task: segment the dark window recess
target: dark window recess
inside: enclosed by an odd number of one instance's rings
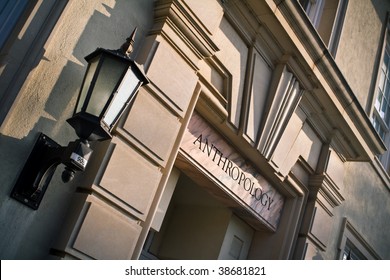
[[[28,0],[1,0],[0,3],[0,50],[3,46],[10,35],[13,29],[17,23],[20,17],[23,13],[28,5]]]

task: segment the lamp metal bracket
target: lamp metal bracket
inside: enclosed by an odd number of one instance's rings
[[[62,181],[67,182],[73,179],[75,171],[84,171],[92,151],[89,147],[89,143],[78,140],[71,142],[65,147],[60,145],[43,133],[40,134],[21,172],[11,193],[11,197],[33,209],[37,210],[58,165],[62,163],[66,166],[62,176]]]

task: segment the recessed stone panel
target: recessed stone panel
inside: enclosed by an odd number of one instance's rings
[[[264,114],[264,108],[266,100],[268,93],[269,84],[271,80],[272,70],[260,54],[256,52],[254,59],[254,66],[253,81],[251,86],[251,90],[249,100],[249,109],[247,121],[246,126],[246,134],[252,141],[256,141],[261,121]]]
[[[154,55],[153,60],[148,69],[147,75],[153,84],[171,101],[175,108],[182,112],[185,112],[188,106],[196,85],[198,78],[193,68],[170,46],[165,41],[159,42],[159,44]]]
[[[145,90],[142,90],[138,96],[136,101],[133,106],[123,127],[123,128],[156,155],[165,163],[170,153],[177,136],[180,125],[179,119],[175,116]]]
[[[275,151],[274,162],[278,162],[278,165],[282,174],[288,174],[288,173],[297,161],[299,157],[305,160],[308,165],[315,170],[320,152],[321,151],[322,143],[319,138],[311,127],[308,123],[304,123],[301,130],[299,132],[296,136],[296,128],[299,128],[302,124],[299,119],[298,119],[293,115],[292,121],[290,121],[289,125],[282,137],[281,141],[277,147],[277,150]],[[281,145],[281,143],[285,144],[286,146]],[[293,143],[291,147],[291,142]]]
[[[292,115],[290,120],[275,150],[272,160],[277,166],[281,168],[283,167],[285,162],[288,158],[290,154],[291,150],[294,145],[295,141],[303,126],[304,118],[304,113],[298,108],[296,112]],[[287,172],[290,170],[288,165],[287,168],[283,168]],[[297,158],[292,159],[294,165],[297,159]]]
[[[105,171],[100,182],[100,186],[106,191],[113,196],[137,211],[141,216],[140,218],[147,213],[153,198],[161,176],[159,169],[127,145],[116,138],[112,139],[115,146],[113,152],[109,160]]]
[[[89,202],[90,204],[80,229],[74,243],[73,248],[95,259],[104,259],[108,260],[115,259],[130,259],[142,228],[135,221],[125,216],[102,203]]]
[[[243,98],[245,74],[247,70],[248,52],[249,54],[248,46],[237,31],[226,18],[223,18],[213,38],[217,46],[220,47],[220,51],[216,53],[216,56],[221,63],[233,77],[231,82],[229,94],[230,104],[230,119],[233,125],[237,127],[239,126]]]
[[[326,172],[337,186],[340,190],[341,189],[343,188],[344,174],[344,165],[342,161],[339,156],[334,152],[336,151],[331,150],[329,157],[329,162],[327,166]]]
[[[332,219],[322,206],[317,203],[316,204],[316,209],[312,225],[310,232],[314,235],[315,239],[321,243],[321,245],[326,247],[328,243],[331,230],[333,226]]]

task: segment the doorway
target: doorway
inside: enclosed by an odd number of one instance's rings
[[[192,259],[203,260],[226,259],[246,259],[248,254],[254,233],[254,229],[241,219],[235,215],[232,210],[215,198],[204,189],[193,181],[183,173],[180,173],[171,199],[163,221],[159,231],[151,230],[145,244],[141,259],[148,259],[190,260]]]

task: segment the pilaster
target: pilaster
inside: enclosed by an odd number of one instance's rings
[[[304,216],[303,221],[298,238],[298,243],[301,244],[301,256],[294,256],[306,259],[322,259],[321,252],[326,251],[330,242],[329,238],[333,229],[335,221],[335,208],[341,205],[344,201],[344,197],[342,193],[343,183],[343,175],[344,171],[343,162],[331,147],[330,144],[324,144],[322,148],[315,173],[309,177],[309,197]],[[337,167],[337,172],[334,171]]]
[[[199,94],[198,78],[197,73],[200,61],[213,55],[218,49],[211,39],[212,23],[202,22],[191,9],[192,2],[160,0],[155,2],[155,15],[153,28],[146,37],[142,50],[136,58],[137,62],[143,64],[150,83],[140,90],[130,110],[123,116],[116,129],[114,137],[105,150],[101,158],[97,159],[94,175],[89,175],[90,180],[84,183],[75,195],[74,201],[75,205],[68,217],[68,231],[60,240],[52,252],[62,258],[110,259],[138,259],[144,242],[151,227],[176,157],[183,131],[192,112]],[[222,7],[213,3],[214,10],[219,19],[222,17]],[[213,18],[214,26],[217,19]]]

